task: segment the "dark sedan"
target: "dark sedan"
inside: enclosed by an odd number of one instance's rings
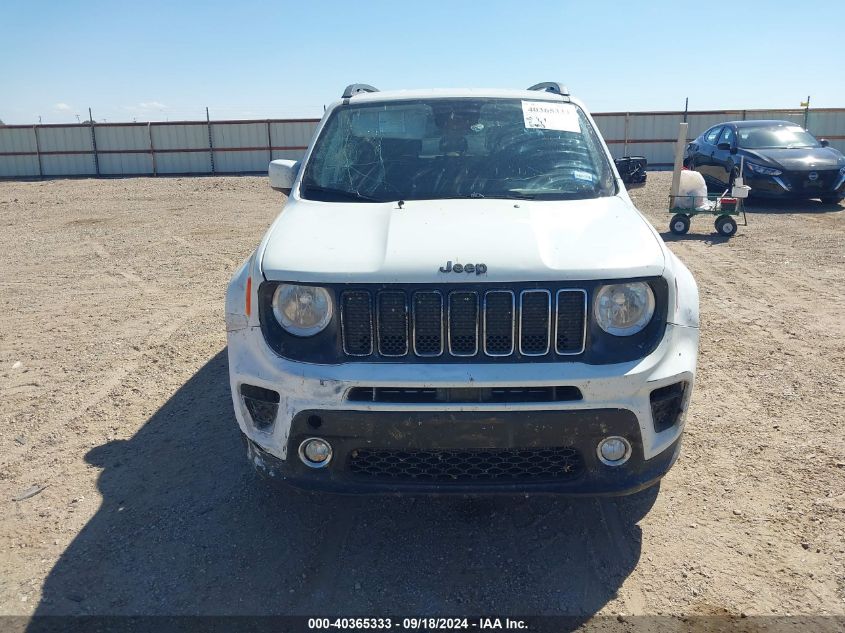
[[[710,186],[723,190],[731,186],[740,172],[741,161],[744,157],[744,182],[751,187],[751,196],[764,197],[818,198],[827,203],[841,202],[845,196],[845,155],[829,146],[826,140],[818,140],[800,126],[788,121],[758,120],[726,122],[710,128],[688,145],[684,165],[700,172]]]

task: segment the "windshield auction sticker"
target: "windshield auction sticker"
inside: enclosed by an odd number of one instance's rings
[[[564,131],[577,133],[581,133],[576,107],[570,104],[541,101],[522,101],[522,106],[525,128],[534,128]]]

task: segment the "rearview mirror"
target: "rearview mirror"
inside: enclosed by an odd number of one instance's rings
[[[271,187],[275,190],[280,191],[286,195],[290,195],[294,183],[300,167],[300,161],[280,159],[271,161],[269,165],[268,172]]]
[[[820,139],[820,145],[823,147],[828,147],[829,145],[829,141],[826,139]]]

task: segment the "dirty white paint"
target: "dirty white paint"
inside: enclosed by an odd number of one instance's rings
[[[347,402],[344,395],[353,387],[411,387],[422,388],[569,385],[580,388],[584,399],[576,402],[507,404],[506,410],[572,410],[616,408],[634,411],[639,423],[646,460],[666,450],[683,432],[683,423],[659,433],[654,432],[649,396],[653,389],[681,381],[694,382],[699,342],[698,289],[690,273],[668,249],[657,232],[635,208],[616,173],[620,193],[614,197],[574,201],[470,200],[408,201],[400,211],[394,203],[372,204],[321,203],[298,198],[298,178],[284,210],[267,232],[253,257],[236,272],[227,293],[226,309],[230,379],[234,406],[240,429],[266,452],[284,460],[292,418],[303,409],[391,411],[502,411],[503,404],[414,404]],[[459,282],[627,278],[663,275],[668,284],[668,322],[662,341],[650,355],[637,361],[608,365],[590,365],[582,363],[515,363],[506,366],[486,364],[389,364],[361,362],[331,365],[292,362],[277,356],[265,343],[257,317],[257,282],[252,287],[253,314],[247,317],[243,311],[246,280],[251,275],[254,281],[263,278],[305,282]],[[239,385],[244,382],[279,391],[281,399],[276,423],[264,431],[253,428],[239,396]],[[447,262],[484,262],[487,271],[481,276],[440,272]],[[410,97],[408,93],[393,94],[375,93],[353,98],[361,101]],[[321,130],[336,103],[327,112],[317,131]],[[523,98],[521,91],[502,95]]]

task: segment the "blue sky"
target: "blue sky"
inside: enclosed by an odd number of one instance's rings
[[[681,109],[688,95],[691,109],[795,107],[810,94],[815,107],[845,106],[843,43],[845,32],[845,1],[761,2],[647,2],[494,0],[413,2],[288,0],[269,2],[146,0],[142,2],[3,0],[0,10],[0,118],[7,123],[68,122],[86,118],[89,105],[96,120],[178,120],[204,117],[207,105],[213,118],[317,117],[348,83],[367,82],[383,89],[463,86],[521,88],[540,81],[561,80],[594,111]]]

